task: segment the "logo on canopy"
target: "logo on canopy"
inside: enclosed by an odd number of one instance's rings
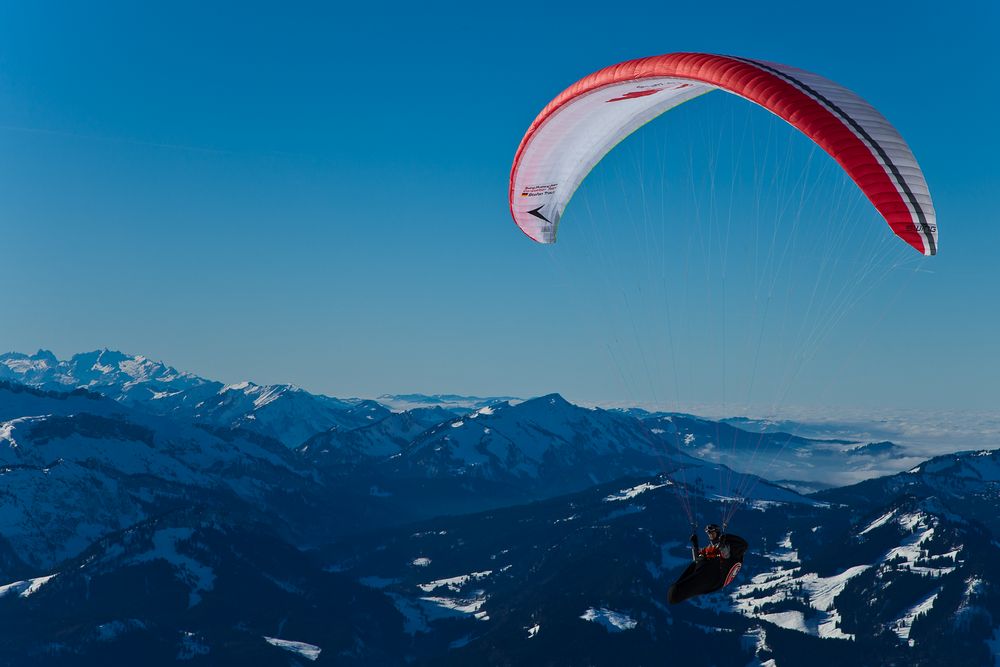
[[[540,211],[544,205],[536,208],[532,210],[528,211],[528,214],[532,215],[546,222],[552,224]]]
[[[645,90],[631,91],[619,97],[606,100],[606,102],[615,102],[644,97],[650,95],[660,92],[660,89],[652,89],[650,90]]]

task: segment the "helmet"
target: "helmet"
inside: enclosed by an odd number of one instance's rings
[[[721,528],[717,524],[711,523],[713,524],[708,524],[705,528],[705,533],[714,532],[721,534]]]

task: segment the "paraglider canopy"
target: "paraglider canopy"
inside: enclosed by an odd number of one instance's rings
[[[838,162],[900,238],[926,256],[937,253],[937,225],[927,184],[914,156],[901,136],[877,110],[851,91],[820,76],[788,66],[738,57],[693,53],[677,53],[634,60],[607,67],[575,83],[548,104],[529,127],[517,150],[510,179],[509,200],[514,221],[531,239],[543,243],[554,243],[559,220],[574,192],[593,167],[619,142],[649,121],[684,102],[716,89],[724,90],[762,106],[805,134]]]

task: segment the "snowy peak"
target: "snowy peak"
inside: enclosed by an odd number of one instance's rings
[[[961,452],[940,456],[924,461],[904,472],[889,476],[869,480],[850,486],[822,492],[823,497],[836,502],[846,499],[856,501],[862,497],[872,504],[878,504],[888,497],[903,491],[913,494],[936,496],[949,505],[956,501],[972,501],[978,497],[987,500],[991,491],[1000,480],[1000,450],[980,450]]]
[[[0,354],[0,376],[9,379],[16,379],[20,377],[37,377],[45,375],[58,365],[59,361],[51,351],[41,349],[33,355],[28,355],[15,352]]]
[[[390,414],[390,410],[376,402],[356,399],[342,400],[309,392],[289,384],[261,385],[249,382],[227,385],[180,371],[163,363],[113,350],[102,349],[75,355],[66,361],[58,361],[51,352],[42,351],[32,356],[16,353],[0,354],[0,379],[44,389],[65,391],[74,388],[85,388],[102,394],[123,404],[139,408],[147,412],[189,422],[207,423],[216,427],[248,430],[277,440],[291,448],[297,447],[313,435],[334,428],[356,428],[379,420]]]
[[[551,483],[561,490],[576,489],[628,475],[651,474],[662,470],[664,457],[670,457],[672,449],[635,419],[624,414],[572,405],[556,393],[523,401],[515,405],[505,402],[482,407],[474,412],[436,425],[419,435],[392,462],[398,474],[437,477],[465,476],[492,480],[534,484]]]
[[[694,494],[735,503],[735,489],[753,487],[756,502],[814,503],[791,491],[732,472],[719,464],[702,462],[679,453],[666,438],[625,412],[579,407],[556,393],[526,400],[515,405],[506,402],[483,407],[473,412],[432,425],[413,437],[408,433],[393,440],[384,429],[391,426],[398,429],[398,414],[373,427],[344,433],[327,433],[309,442],[310,449],[340,463],[360,460],[362,451],[382,457],[377,473],[391,479],[466,479],[498,483],[533,495],[537,489],[548,494],[571,492],[624,477],[647,476],[665,472],[673,474]],[[382,449],[370,439],[361,440],[361,435],[382,437]],[[413,438],[403,446],[406,435]]]
[[[37,354],[31,356],[21,353],[11,352],[0,355],[0,379],[16,382],[22,384],[37,386],[44,384],[47,380],[55,384],[54,375],[59,363],[50,352],[39,350]]]
[[[923,463],[910,470],[909,474],[928,475],[945,475],[970,480],[985,482],[991,482],[1000,481],[1000,450],[981,450],[963,452],[937,457]]]
[[[222,427],[246,429],[276,439],[290,448],[298,447],[314,435],[332,429],[352,429],[381,420],[391,413],[387,408],[373,401],[354,399],[344,400],[311,393],[296,386],[287,384],[261,385],[249,382],[223,386],[217,393],[205,397],[190,409],[190,418]]]
[[[528,399],[516,405],[504,403],[496,407],[512,410],[520,419],[529,420],[535,420],[541,423],[553,424],[568,421],[585,421],[592,413],[601,412],[607,414],[612,414],[596,408],[586,408],[570,403],[558,393],[553,393],[546,395]]]
[[[58,364],[58,360],[54,353],[49,350],[43,349],[39,349],[36,353],[30,356],[31,360],[52,365]]]
[[[68,374],[83,386],[106,387],[119,387],[126,390],[135,385],[150,384],[167,385],[174,389],[187,388],[209,382],[192,374],[181,372],[160,362],[150,360],[143,356],[132,356],[117,351],[104,349],[88,353],[75,355],[67,362]]]
[[[1000,533],[1000,515],[997,511],[997,490],[1000,485],[1000,450],[979,450],[940,456],[920,464],[905,472],[869,480],[850,486],[817,493],[815,497],[831,502],[845,503],[874,512],[889,503],[891,499],[904,495],[913,498],[932,499],[937,505],[935,512],[977,521]]]
[[[220,395],[233,397],[237,401],[243,398],[251,398],[254,409],[260,409],[271,403],[284,397],[293,400],[299,397],[310,395],[304,390],[291,384],[260,385],[247,381],[224,386],[219,392]],[[339,407],[347,408],[350,404],[333,399],[329,399],[330,404]]]
[[[156,392],[185,390],[212,383],[194,375],[181,372],[160,362],[153,361],[141,356],[128,355],[114,350],[103,349],[75,355],[68,360],[60,361],[50,351],[42,350],[31,356],[18,353],[0,354],[0,378],[46,389],[62,389],[81,387],[100,391],[112,398],[134,400],[149,398]],[[147,387],[148,391],[132,394],[133,389]]]

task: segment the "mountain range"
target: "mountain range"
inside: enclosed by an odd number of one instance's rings
[[[50,353],[0,355],[0,578],[0,660],[13,664],[156,664],[662,664],[665,659],[708,665],[871,664],[992,664],[1000,607],[996,568],[1000,451],[982,449],[916,462],[896,443],[821,439],[676,413],[577,407],[556,394],[529,399],[404,395],[373,400],[319,396],[290,385],[222,384],[143,358],[103,349],[61,361]],[[681,606],[666,605],[665,590],[689,560],[690,523],[723,520],[732,514],[730,528],[752,544],[741,577],[724,591]],[[870,479],[833,489],[833,468]],[[871,471],[890,462],[901,472],[875,477]]]

